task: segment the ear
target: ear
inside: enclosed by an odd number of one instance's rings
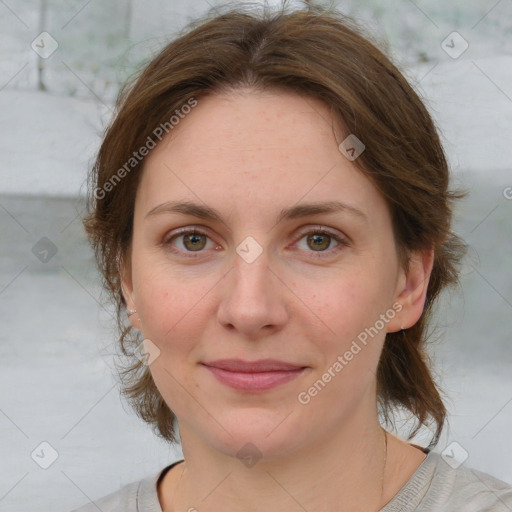
[[[434,262],[434,249],[425,249],[427,250],[414,252],[409,255],[409,261],[408,270],[401,267],[397,281],[397,285],[395,295],[395,302],[399,302],[403,307],[392,320],[387,325],[387,332],[394,332],[411,327],[418,321],[423,312],[427,293],[428,285]]]
[[[123,258],[118,258],[118,265],[121,281],[122,293],[128,309],[137,311],[137,306],[134,294],[131,265],[131,259],[129,253]],[[137,312],[127,317],[131,324],[136,330],[143,330],[138,312]]]

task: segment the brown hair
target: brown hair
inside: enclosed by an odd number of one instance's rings
[[[396,246],[402,262],[407,268],[407,253],[434,247],[435,257],[422,316],[415,325],[401,332],[387,334],[377,373],[378,403],[386,422],[391,421],[394,408],[405,408],[416,417],[417,423],[409,438],[413,437],[422,425],[436,424],[431,446],[438,442],[447,414],[438,388],[433,380],[425,347],[433,304],[442,289],[458,282],[458,267],[466,245],[451,231],[452,203],[464,194],[449,191],[449,170],[438,134],[425,106],[401,73],[352,20],[331,8],[310,7],[304,10],[287,11],[286,3],[277,11],[255,11],[239,6],[220,13],[213,11],[189,25],[151,60],[132,84],[125,84],[118,97],[115,117],[107,130],[94,166],[90,172],[88,215],[83,221],[103,278],[104,287],[116,306],[121,349],[128,362],[120,373],[124,395],[140,417],[151,425],[157,435],[175,443],[174,416],[157,389],[148,368],[127,349],[141,343],[140,333],[125,323],[126,304],[122,295],[118,262],[130,253],[135,197],[144,162],[130,160],[135,152],[146,145],[158,126],[168,126],[170,116],[188,102],[200,101],[201,95],[238,87],[284,90],[323,100],[347,130],[365,143],[366,149],[353,163],[370,177],[387,201],[392,215]]]

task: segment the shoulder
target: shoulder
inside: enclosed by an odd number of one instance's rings
[[[492,476],[465,465],[458,466],[448,464],[439,453],[430,451],[427,457],[403,488],[399,492],[380,512],[444,512],[448,510],[452,512],[510,512],[512,508],[512,485],[502,481]]]
[[[103,512],[116,512],[120,511],[131,512],[137,512],[137,496],[139,487],[142,481],[130,483],[118,490],[91,502],[70,512],[98,512],[99,509]]]
[[[160,504],[158,500],[157,483],[159,479],[172,465],[171,465],[140,480],[129,483],[118,490],[93,501],[77,509],[72,510],[71,512],[98,512],[99,509],[103,512],[137,512],[149,510],[153,512],[161,512]]]
[[[451,510],[469,512],[506,512],[512,510],[512,485],[502,481],[488,474],[475,469],[469,466],[452,467],[436,452],[437,464],[433,482],[434,487],[431,502],[435,503],[442,500],[448,504]]]

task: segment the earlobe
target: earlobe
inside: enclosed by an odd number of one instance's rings
[[[403,268],[397,281],[397,288],[395,298],[402,306],[400,313],[396,315],[394,319],[388,323],[388,332],[394,332],[412,327],[419,319],[423,312],[427,294],[428,285],[434,262],[434,249],[428,249],[423,251],[417,251],[410,254],[409,259],[409,267],[407,272]]]
[[[131,324],[134,328],[138,330],[142,330],[141,320],[137,311],[135,301],[131,296],[131,294],[127,295],[122,284],[122,290],[127,306],[126,314]]]
[[[133,327],[138,330],[142,330],[140,318],[137,312],[137,307],[136,302],[133,296],[133,287],[131,275],[131,270],[129,262],[126,263],[118,259],[118,264],[119,274],[121,278],[121,289],[126,305],[127,309],[126,313],[129,320]]]

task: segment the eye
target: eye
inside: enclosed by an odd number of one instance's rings
[[[169,247],[171,251],[179,253],[198,253],[203,252],[203,249],[210,249],[214,246],[213,248],[221,248],[213,242],[206,233],[196,228],[185,228],[165,238],[162,243],[165,246]],[[177,245],[173,245],[175,241]],[[208,242],[210,242],[210,246],[208,246]]]
[[[165,237],[162,244],[173,252],[190,257],[195,257],[200,255],[206,249],[220,250],[221,246],[215,244],[205,232],[197,228],[184,228]],[[299,241],[297,244],[299,249],[307,252],[324,253],[329,256],[345,247],[350,245],[348,239],[326,229],[321,227],[302,232]],[[322,253],[314,257],[324,257]],[[305,239],[305,246],[300,244]],[[333,240],[336,245],[331,248]]]
[[[333,252],[337,252],[344,247],[349,245],[349,240],[323,228],[319,227],[302,233],[298,245],[300,245],[301,240],[305,240],[305,246],[299,247],[299,249],[309,252],[323,253],[327,252],[330,256]],[[331,247],[334,240],[336,244],[333,249]]]

